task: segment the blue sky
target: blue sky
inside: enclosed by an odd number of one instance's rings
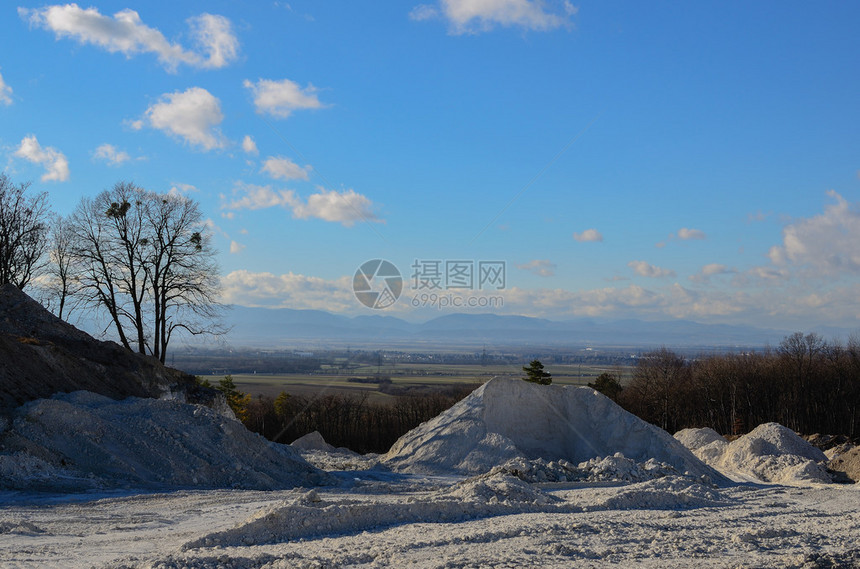
[[[154,191],[179,191],[200,202],[219,250],[225,302],[256,306],[318,308],[349,314],[387,314],[419,320],[441,313],[433,307],[415,310],[411,266],[415,260],[505,261],[507,286],[502,290],[444,289],[432,291],[452,299],[502,297],[491,311],[563,319],[581,316],[695,320],[802,329],[824,324],[856,328],[860,311],[860,55],[860,4],[844,2],[679,3],[452,0],[404,2],[175,2],[168,3],[4,4],[0,20],[0,159],[7,174],[47,192],[57,213],[69,214],[80,200],[125,179]],[[357,303],[351,287],[356,267],[371,258],[389,259],[406,279],[402,299],[382,312]]]

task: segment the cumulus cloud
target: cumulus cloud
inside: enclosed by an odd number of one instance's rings
[[[519,269],[531,272],[539,276],[545,277],[554,276],[557,265],[547,260],[534,260],[523,264],[516,264],[515,266]]]
[[[168,192],[170,195],[177,196],[182,196],[186,195],[190,193],[195,193],[200,191],[194,185],[183,183],[174,183]]]
[[[517,27],[534,31],[546,31],[571,25],[571,18],[579,10],[567,0],[548,2],[541,0],[439,0],[438,3],[418,5],[410,13],[410,18],[419,21],[441,18],[448,22],[450,33],[455,34],[477,33],[491,30],[496,27]]]
[[[204,68],[221,68],[238,58],[239,43],[232,30],[232,23],[223,16],[204,14],[187,19],[190,33],[197,50],[189,50],[178,44],[169,42],[160,31],[143,23],[138,12],[130,9],[121,10],[111,17],[102,14],[95,8],[82,9],[76,4],[54,5],[36,9],[18,8],[18,15],[31,25],[54,32],[56,38],[70,38],[82,44],[93,44],[112,53],[121,53],[128,57],[143,53],[154,53],[162,65],[171,72],[181,64]]]
[[[706,239],[706,234],[700,230],[683,227],[677,231],[677,234],[671,232],[666,240],[656,243],[654,247],[663,248],[670,242],[676,240],[701,240]]]
[[[748,272],[748,274],[755,278],[767,281],[782,280],[789,278],[789,271],[785,269],[759,266],[751,268]]]
[[[255,83],[245,79],[243,85],[252,92],[255,108],[258,113],[271,115],[277,118],[288,118],[295,110],[314,109],[323,108],[325,105],[319,101],[316,93],[317,89],[309,84],[304,90],[295,82],[285,79],[279,81],[264,79],[260,79]]]
[[[230,247],[230,253],[233,254],[237,254],[239,253],[246,248],[246,246],[241,244],[234,240],[231,240]]]
[[[711,263],[703,266],[699,272],[690,276],[689,278],[692,282],[701,283],[709,282],[710,278],[713,276],[725,274],[733,274],[738,273],[736,269],[725,266],[727,265],[716,263]]]
[[[275,274],[268,272],[252,272],[245,270],[236,270],[222,277],[222,301],[227,304],[276,308],[298,308],[319,309],[334,312],[353,311],[360,307],[355,298],[352,289],[352,276],[344,276],[335,280],[326,280],[322,278],[291,273],[283,274]]]
[[[349,228],[358,221],[377,222],[383,222],[373,211],[373,203],[366,197],[351,189],[341,192],[319,188],[317,193],[311,194],[305,204],[298,200],[291,205],[295,217],[303,219],[310,218],[316,218],[331,222],[337,222]]]
[[[218,127],[223,119],[219,100],[206,90],[199,87],[192,87],[184,91],[163,94],[159,100],[145,111],[145,121],[133,123],[132,128],[141,128],[144,123],[206,151],[225,147],[226,141]]]
[[[281,206],[288,207],[297,200],[292,190],[274,190],[270,185],[262,186],[251,184],[237,184],[234,190],[235,197],[224,205],[223,207],[229,210],[255,210]]]
[[[672,277],[676,275],[675,271],[662,268],[656,266],[640,260],[636,260],[628,263],[628,266],[634,270],[639,275],[645,277],[653,278]]]
[[[205,13],[187,20],[192,30],[192,36],[199,50],[205,53],[207,57],[198,64],[202,67],[213,68],[219,68],[227,66],[238,57],[239,43],[233,32],[230,20],[222,16]]]
[[[22,158],[39,165],[45,168],[45,173],[40,177],[41,181],[67,181],[70,175],[68,161],[64,154],[52,147],[48,147],[42,148],[35,135],[29,135],[23,139],[14,154],[17,157]]]
[[[302,167],[298,165],[288,158],[279,156],[275,157],[274,156],[266,159],[261,171],[266,173],[274,179],[291,180],[308,180],[311,168],[309,165]]]
[[[603,237],[601,233],[595,229],[587,229],[580,233],[574,232],[573,237],[576,241],[581,242],[603,242]]]
[[[105,143],[96,148],[93,154],[94,159],[102,160],[112,166],[118,166],[127,161],[131,158],[127,152],[119,150],[113,145]]]
[[[813,217],[799,219],[790,223],[783,228],[782,244],[771,248],[769,256],[773,264],[781,268],[790,267],[804,269],[817,276],[831,276],[841,274],[856,274],[860,272],[860,204],[851,204],[835,191],[831,190],[826,193],[834,202],[825,207],[824,212]]]
[[[679,239],[684,240],[701,240],[707,238],[704,232],[700,230],[683,227],[684,228],[679,229],[677,235]]]
[[[250,135],[246,135],[243,139],[242,144],[242,148],[245,153],[253,155],[257,155],[259,152],[256,144],[254,140]]]
[[[383,222],[373,211],[374,205],[368,198],[351,189],[341,192],[320,188],[305,201],[292,190],[276,190],[269,186],[261,186],[250,184],[237,184],[234,190],[235,197],[221,207],[230,210],[248,209],[253,210],[275,207],[283,207],[292,211],[294,217],[300,219],[316,218],[326,221],[340,223],[349,228],[358,221]]]
[[[12,104],[12,88],[6,84],[1,73],[0,76],[0,104],[7,106]]]

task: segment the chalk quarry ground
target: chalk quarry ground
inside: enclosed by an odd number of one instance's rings
[[[313,432],[285,448],[246,432],[237,421],[210,409],[168,401],[130,399],[118,402],[81,391],[25,404],[5,426],[7,450],[0,454],[0,479],[10,491],[0,492],[0,568],[192,569],[572,567],[820,568],[860,567],[860,484],[831,484],[823,453],[781,425],[768,422],[730,443],[709,429],[686,429],[673,436],[641,421],[591,389],[563,386],[538,386],[517,380],[494,379],[455,406],[403,436],[386,455],[361,455],[333,447]]]
[[[505,475],[473,478],[422,477],[369,470],[340,473],[341,486],[271,492],[227,490],[85,496],[3,493],[0,511],[0,567],[220,568],[429,567],[803,567],[860,567],[860,489],[855,485],[816,485],[803,487],[743,484],[719,488],[672,476],[636,483],[558,483],[528,484]]]

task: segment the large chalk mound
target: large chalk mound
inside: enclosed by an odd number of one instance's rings
[[[13,421],[0,431],[0,488],[72,491],[111,487],[154,488],[180,487],[274,489],[316,485],[328,481],[327,475],[310,465],[290,446],[272,443],[249,431],[240,423],[206,407],[167,400],[133,398],[117,401],[89,392],[79,391],[30,402],[16,410]]]
[[[699,460],[686,448],[666,432],[637,418],[601,394],[587,387],[538,385],[515,379],[497,378],[485,384],[450,409],[402,436],[382,458],[383,462],[396,471],[430,474],[479,474],[515,458],[565,460],[574,464],[619,453],[639,463],[652,459],[669,464],[682,473],[722,480],[720,475]]]

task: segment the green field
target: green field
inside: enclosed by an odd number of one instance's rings
[[[393,397],[380,392],[378,384],[350,382],[349,378],[362,378],[380,376],[390,378],[394,385],[400,387],[440,387],[481,384],[496,376],[519,377],[523,375],[520,365],[469,365],[410,363],[389,364],[380,366],[370,365],[345,369],[334,366],[323,366],[322,372],[310,374],[231,374],[235,384],[239,390],[256,396],[261,395],[275,397],[282,391],[295,395],[344,394],[356,395],[367,394],[372,400],[381,401]],[[546,369],[551,373],[555,384],[572,385],[583,385],[594,380],[602,372],[613,370],[609,367],[602,367],[578,365],[548,365]],[[214,386],[224,375],[204,375]]]

